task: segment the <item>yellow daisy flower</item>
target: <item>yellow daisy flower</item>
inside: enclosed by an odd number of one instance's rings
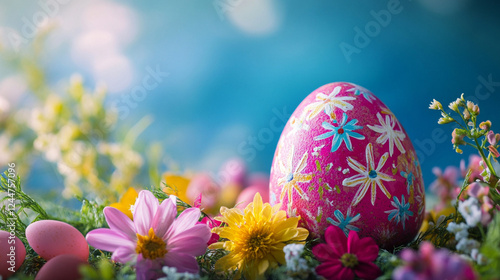
[[[131,211],[131,207],[135,204],[138,194],[136,190],[134,188],[130,187],[125,194],[121,197],[120,201],[116,203],[113,203],[109,206],[119,210],[123,213],[127,215],[132,221],[133,219],[133,215]]]
[[[243,214],[240,209],[235,208],[229,209],[222,206],[220,211],[222,216],[214,218],[227,224],[227,226],[212,229],[213,232],[228,240],[215,243],[209,246],[210,249],[224,249],[231,252],[217,261],[215,265],[216,270],[225,271],[238,269],[238,277],[242,274],[248,279],[252,280],[257,279],[264,279],[264,274],[268,268],[275,267],[279,264],[285,264],[285,256],[283,250],[284,246],[290,243],[304,243],[309,233],[307,229],[297,227],[300,217],[295,217],[287,218],[285,211],[279,209],[282,204],[277,204],[272,206],[268,203],[263,203],[259,192],[254,196],[254,200],[245,208]]]

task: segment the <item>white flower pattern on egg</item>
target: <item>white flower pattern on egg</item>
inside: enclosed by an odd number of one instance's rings
[[[322,92],[316,95],[316,102],[312,103],[305,107],[306,112],[310,111],[305,120],[310,120],[317,116],[320,112],[324,110],[327,115],[332,116],[335,107],[339,108],[345,112],[354,108],[351,104],[346,101],[353,100],[356,98],[347,96],[341,97],[336,96],[340,93],[342,86],[336,86],[328,96]]]
[[[388,153],[383,154],[378,163],[377,167],[375,169],[375,162],[373,152],[373,147],[371,143],[368,143],[365,153],[367,162],[366,167],[354,159],[350,157],[347,158],[348,164],[352,169],[360,174],[344,179],[342,183],[344,186],[351,187],[362,185],[358,190],[353,200],[353,206],[356,206],[365,196],[369,188],[371,188],[371,204],[375,205],[377,186],[390,200],[391,196],[382,181],[395,181],[392,177],[380,171],[384,165],[388,158]]]
[[[368,125],[369,128],[376,132],[382,134],[376,139],[377,143],[384,145],[389,140],[389,148],[390,156],[392,156],[394,151],[394,144],[402,154],[406,152],[401,142],[401,141],[405,139],[405,135],[402,131],[394,130],[395,122],[390,115],[386,115],[385,122],[380,113],[377,113],[377,117],[381,125]]]

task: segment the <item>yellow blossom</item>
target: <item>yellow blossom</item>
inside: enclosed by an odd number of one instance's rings
[[[443,217],[440,219],[441,216],[447,217],[448,216],[455,213],[456,209],[452,206],[450,205],[445,208],[444,208],[439,211],[431,210],[427,213],[425,218],[420,229],[420,232],[423,233],[425,232],[434,226],[439,226],[442,222]],[[437,237],[435,233],[430,235],[429,235],[425,238],[426,240],[435,241],[436,237]],[[447,224],[452,221],[450,219],[447,223]]]
[[[135,203],[138,196],[138,195],[137,191],[133,188],[131,186],[121,198],[119,202],[111,204],[110,206],[119,210],[125,214],[131,219],[133,219],[133,215],[131,209],[131,208]]]
[[[216,219],[226,224],[226,226],[212,229],[211,231],[228,240],[211,244],[209,249],[224,249],[231,252],[217,261],[215,265],[216,270],[222,271],[233,270],[237,270],[238,276],[244,275],[245,279],[264,279],[264,275],[268,268],[272,268],[285,263],[285,256],[283,250],[284,246],[290,243],[304,243],[309,233],[306,229],[297,227],[300,217],[296,217],[286,218],[286,211],[280,210],[281,204],[277,204],[272,206],[268,203],[263,203],[260,194],[256,193],[252,202],[242,211],[236,208],[229,209],[225,207],[221,207],[221,217],[217,217]]]
[[[167,187],[163,188],[163,190],[166,194],[170,195],[174,195],[180,199],[181,200],[189,204],[190,204],[194,201],[190,201],[186,195],[188,186],[190,182],[190,180],[186,177],[169,173],[164,173],[163,177],[167,186]]]

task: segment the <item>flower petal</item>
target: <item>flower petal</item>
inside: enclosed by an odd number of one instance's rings
[[[123,235],[110,229],[102,228],[100,229],[96,229],[89,232],[86,236],[87,243],[91,246],[101,250],[112,252],[121,247],[128,246],[134,247],[136,244]]]
[[[167,231],[170,227],[175,219],[177,212],[176,204],[170,199],[165,199],[158,208],[152,222],[152,227],[154,231],[157,236],[164,236]]]
[[[134,221],[137,233],[141,235],[148,235],[148,231],[152,226],[152,221],[155,214],[157,210],[159,203],[157,198],[149,191],[145,190],[140,192],[134,208]]]
[[[167,250],[170,252],[181,252],[193,256],[198,256],[202,255],[206,252],[207,248],[207,241],[203,238],[196,237],[184,238],[184,237],[177,240],[177,242],[172,242],[167,245]]]
[[[280,264],[286,264],[285,253],[284,255],[283,247],[286,245],[283,243],[276,245],[277,249],[275,250],[271,250],[270,254],[271,254],[275,261],[279,263]]]
[[[129,188],[120,200],[120,203],[127,205],[134,205],[138,196],[138,194],[136,190],[134,188],[130,187]]]
[[[324,262],[329,260],[333,258],[340,258],[341,256],[335,253],[329,245],[322,243],[324,244],[319,244],[315,246],[312,248],[312,252],[317,259],[321,262]]]
[[[103,211],[107,222],[110,229],[116,232],[121,232],[131,240],[136,240],[136,233],[135,226],[131,219],[128,216],[117,209],[112,207],[105,207]]]
[[[124,246],[116,249],[113,253],[111,259],[114,261],[121,263],[126,263],[135,261],[137,254],[134,247],[132,246]]]
[[[331,260],[333,261],[328,261],[323,263],[316,267],[316,270],[317,274],[323,276],[328,279],[342,279],[337,276],[337,278],[335,278],[335,277],[343,267],[339,260]]]
[[[338,278],[336,279],[346,280],[350,280],[354,279],[355,275],[353,270],[352,269],[341,266],[341,270],[338,272],[337,276]]]
[[[137,263],[135,267],[136,269],[136,275],[137,279],[135,280],[146,280],[157,279],[165,275],[162,271],[163,264],[163,260],[162,259],[156,260],[144,259],[139,255]]]
[[[339,257],[343,255],[343,254],[347,252],[347,239],[343,231],[343,230],[338,227],[334,226],[330,226],[326,229],[325,233],[325,237],[324,237],[326,242],[332,249],[336,254]]]
[[[165,265],[171,267],[175,267],[179,273],[187,272],[192,273],[196,273],[196,275],[199,271],[199,267],[195,257],[191,256],[191,255],[175,252],[170,252],[164,257]]]
[[[229,254],[219,259],[215,264],[215,269],[219,271],[224,271],[229,270],[235,268],[242,263],[241,262],[240,257],[234,252],[230,252]]]
[[[358,245],[359,239],[359,237],[356,231],[350,231],[347,240],[347,252],[350,253],[354,253],[361,247]]]
[[[257,192],[254,197],[253,200],[253,213],[254,217],[259,217],[263,207],[263,203],[262,198],[259,192]],[[249,204],[246,208],[249,208],[250,205]],[[244,209],[246,210],[248,209]],[[246,211],[245,212],[246,215]]]
[[[355,244],[351,244],[350,252],[356,255],[360,261],[371,262],[375,260],[378,256],[379,251],[379,247],[373,239],[369,237],[365,237],[358,240]]]
[[[360,262],[356,268],[354,272],[359,278],[369,280],[375,279],[379,276],[381,275],[381,271],[378,266],[371,262]]]
[[[205,224],[196,224],[191,228],[187,231],[183,232],[179,232],[179,234],[173,235],[172,234],[168,240],[168,244],[173,243],[182,242],[187,240],[190,238],[198,238],[202,239],[206,244],[210,238],[212,233],[211,232],[210,228]]]
[[[168,230],[163,237],[163,240],[167,240],[172,237],[178,235],[176,234],[182,233],[191,228],[197,223],[201,215],[200,209],[196,208],[188,208],[182,212],[172,224],[172,225]]]
[[[263,259],[258,263],[257,268],[257,270],[259,275],[263,275],[269,267],[269,261],[267,259]]]

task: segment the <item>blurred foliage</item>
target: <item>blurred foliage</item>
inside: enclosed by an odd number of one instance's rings
[[[481,274],[482,279],[499,279],[500,263],[500,215],[496,215],[493,221],[489,224],[487,234],[485,240],[482,245],[480,250],[483,255],[488,259],[487,265],[477,265],[476,267],[477,271]]]
[[[75,196],[114,201],[129,187],[137,183],[137,179],[145,162],[144,155],[151,158],[149,167],[150,183],[158,184],[160,176],[157,171],[162,157],[161,147],[156,144],[149,145],[147,151],[138,150],[137,138],[153,121],[149,116],[145,116],[123,134],[118,135],[118,115],[116,111],[106,106],[106,88],[98,87],[92,90],[85,87],[82,77],[74,74],[63,87],[52,88],[47,81],[47,74],[42,64],[43,51],[45,38],[50,32],[50,27],[39,34],[30,47],[17,52],[0,47],[0,53],[14,73],[20,74],[28,87],[28,94],[22,98],[18,109],[13,106],[6,111],[0,112],[0,150],[5,151],[0,158],[0,167],[14,161],[20,166],[17,172],[23,177],[30,174],[30,166],[41,157],[62,177],[64,197],[69,198]]]

